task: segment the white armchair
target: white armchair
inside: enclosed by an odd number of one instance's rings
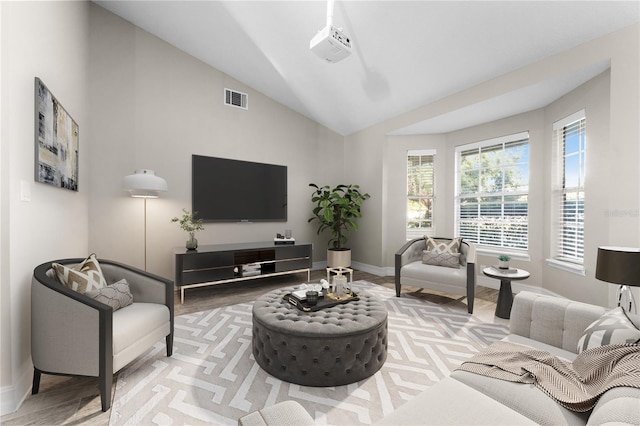
[[[423,263],[423,250],[427,250],[425,238],[418,238],[408,242],[395,253],[395,280],[396,296],[400,297],[402,284],[416,287],[440,291],[452,294],[467,296],[468,313],[473,313],[476,280],[475,273],[475,249],[472,243],[462,241],[460,247],[459,268],[453,268],[442,266],[428,265]],[[440,240],[452,240],[449,238],[436,238]]]
[[[100,264],[104,277],[109,284],[125,278],[128,282],[133,298],[133,303],[114,312],[112,307],[66,287],[56,279],[51,262],[47,262],[35,268],[32,281],[31,298],[31,348],[34,371],[32,394],[38,394],[41,373],[63,375],[98,377],[103,412],[110,408],[113,375],[161,339],[165,337],[167,356],[172,354],[174,322],[174,287],[172,281],[117,262],[100,259]],[[53,262],[70,266],[80,263],[84,259],[65,259]]]

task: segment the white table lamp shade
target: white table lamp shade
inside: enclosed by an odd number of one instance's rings
[[[135,170],[135,173],[124,177],[123,180],[123,189],[129,191],[132,197],[151,198],[158,198],[158,192],[164,192],[168,190],[167,182],[162,178],[158,177],[153,170],[143,169]]]

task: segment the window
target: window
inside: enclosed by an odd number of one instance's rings
[[[585,111],[583,110],[553,124],[557,149],[555,181],[553,195],[554,213],[555,217],[554,238],[554,260],[582,264],[584,253],[584,227],[585,171],[586,125]]]
[[[408,151],[407,156],[407,225],[406,238],[411,239],[421,237],[425,235],[433,235],[434,226],[433,222],[434,190],[435,179],[434,174],[434,166],[435,150],[427,150],[423,151]]]
[[[456,148],[456,235],[480,245],[521,250],[528,250],[528,201],[529,179],[529,137],[528,132],[521,133],[462,146]]]

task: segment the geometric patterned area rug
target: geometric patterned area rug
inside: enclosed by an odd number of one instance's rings
[[[397,299],[393,290],[363,281],[355,281],[352,286],[356,292],[367,291],[384,302],[388,310],[388,354],[384,366],[373,376],[351,385],[323,388],[302,386],[281,381],[262,370],[253,358],[251,342],[252,322],[252,303],[245,303],[176,317],[173,357],[166,358],[164,339],[118,374],[110,425],[135,425],[204,424],[237,425],[237,419],[252,411],[286,400],[297,400],[315,419],[316,423],[337,425],[370,424],[379,420],[446,376],[466,359],[507,334],[507,327],[500,324],[488,324],[467,313],[466,306],[454,307],[442,306],[407,295]]]

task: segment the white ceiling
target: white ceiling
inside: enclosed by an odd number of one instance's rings
[[[336,1],[333,23],[350,36],[355,49],[351,56],[335,64],[326,63],[309,50],[309,41],[326,23],[327,1],[96,1],[94,2],[206,63],[340,134],[347,135],[583,43],[640,21],[640,2],[636,1],[463,1]],[[396,134],[436,133],[453,130],[542,107],[607,68],[607,64],[596,64],[588,69],[503,96],[494,100],[398,130]]]

